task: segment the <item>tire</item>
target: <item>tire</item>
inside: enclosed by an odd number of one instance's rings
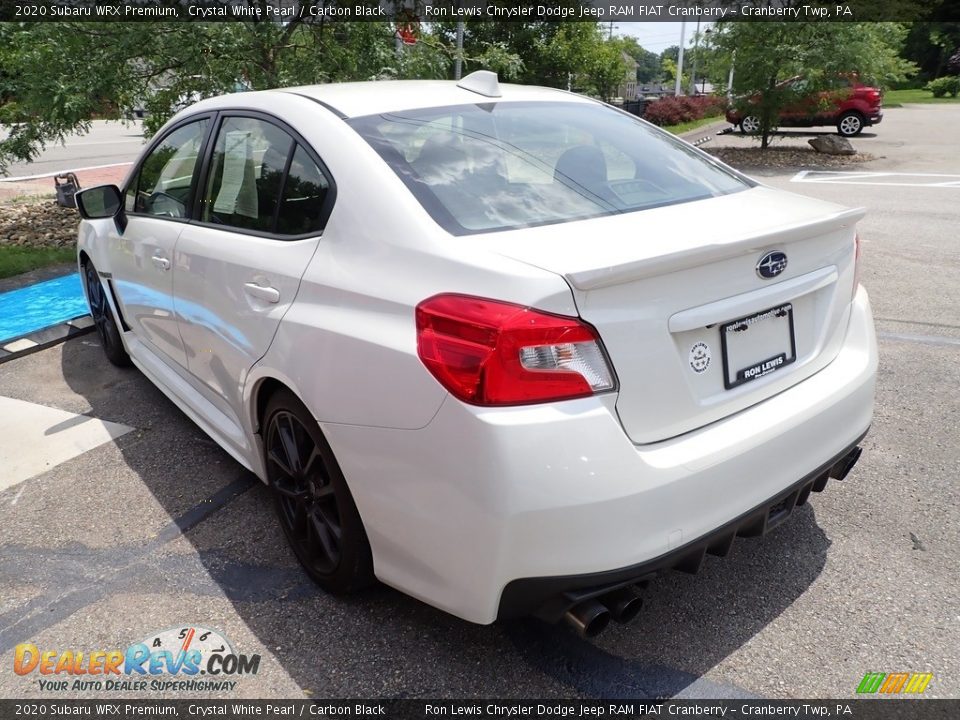
[[[315,419],[299,399],[288,390],[280,389],[270,399],[264,414],[263,429],[264,460],[278,519],[292,550],[310,577],[326,590],[336,594],[351,593],[374,583],[372,556],[362,521],[338,464]]]
[[[757,116],[748,115],[742,118],[739,124],[741,131],[746,134],[757,134],[760,130],[760,122]]]
[[[837,122],[837,126],[838,134],[844,137],[852,137],[860,134],[865,126],[864,119],[860,113],[853,111],[849,111],[840,116]]]
[[[90,311],[105,354],[109,361],[114,365],[120,367],[127,367],[131,365],[131,360],[123,345],[118,326],[112,310],[109,304],[105,290],[95,267],[91,261],[87,260],[83,265],[83,277]]]

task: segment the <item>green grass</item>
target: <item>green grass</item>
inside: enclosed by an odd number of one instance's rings
[[[36,248],[16,246],[0,246],[0,278],[8,277],[46,266],[75,261],[77,252],[71,248]]]
[[[715,115],[688,122],[670,126],[664,126],[662,129],[677,135],[694,130],[700,127],[714,123],[723,119],[723,115]]]
[[[904,103],[960,103],[960,97],[952,97],[934,98],[931,92],[918,88],[916,89],[890,90],[885,92],[883,98],[883,107],[888,108],[902,107]]]

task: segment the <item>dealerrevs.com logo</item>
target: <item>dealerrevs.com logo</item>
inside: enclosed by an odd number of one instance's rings
[[[864,676],[856,690],[857,694],[873,694],[877,693],[886,694],[920,694],[924,692],[933,678],[933,673],[910,673],[906,672],[892,673],[876,673],[870,672]]]
[[[35,678],[40,690],[47,692],[99,691],[123,692],[140,691],[233,691],[238,683],[236,677],[257,674],[261,658],[259,654],[248,655],[237,653],[223,633],[191,624],[154,633],[124,649],[66,650],[45,649],[28,642],[17,645],[14,651],[13,671],[18,675]]]

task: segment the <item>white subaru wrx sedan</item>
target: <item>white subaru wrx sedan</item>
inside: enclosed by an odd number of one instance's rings
[[[736,536],[763,534],[854,464],[872,416],[877,352],[868,295],[858,284],[858,211],[764,187],[645,122],[585,97],[543,88],[499,85],[493,73],[478,72],[459,82],[381,82],[301,87],[205,99],[180,113],[155,136],[120,188],[105,186],[80,192],[79,262],[100,339],[111,362],[135,365],[224,449],[273,488],[279,520],[295,554],[311,576],[332,592],[348,591],[378,580],[476,624],[520,614],[568,621],[586,635],[633,616],[641,603],[631,587],[668,568],[695,572],[706,554],[726,555]]]

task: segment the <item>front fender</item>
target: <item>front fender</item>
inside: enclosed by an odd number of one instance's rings
[[[81,220],[78,227],[77,254],[79,268],[81,255],[85,254],[90,258],[100,273],[111,273],[112,269],[108,250],[110,232],[115,229],[114,220],[109,219]]]

